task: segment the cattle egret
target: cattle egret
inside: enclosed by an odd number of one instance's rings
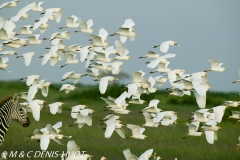
[[[218,72],[222,72],[228,69],[226,68],[221,67],[223,63],[219,63],[221,62],[217,60],[208,60],[211,64],[211,69],[207,70],[204,71],[206,72],[213,71]]]
[[[160,51],[164,53],[168,53],[167,52],[169,48],[169,46],[174,46],[175,45],[179,46],[177,42],[169,40],[169,41],[162,42],[160,45],[157,45],[152,48],[155,48],[160,47]]]
[[[15,58],[23,57],[24,58],[24,62],[26,66],[29,66],[31,62],[32,58],[36,53],[37,52],[26,52],[28,53],[24,53],[22,56],[18,56]]]
[[[75,84],[79,81],[81,77],[88,75],[86,74],[78,74],[73,72],[75,71],[70,71],[72,72],[68,72],[63,75],[62,80],[63,81],[67,80],[68,79],[73,79],[74,84]]]
[[[105,138],[110,138],[113,133],[114,129],[122,138],[126,138],[125,135],[124,131],[122,127],[123,126],[125,125],[121,124],[120,124],[119,120],[112,119],[108,119],[110,120],[107,120],[104,122],[106,125]]]
[[[102,27],[99,31],[99,35],[98,36],[94,35],[91,35],[92,39],[93,37],[92,45],[95,47],[106,47],[110,44],[105,40],[107,40],[108,34],[108,32],[103,28]]]
[[[35,5],[36,3],[35,7],[31,8],[32,11],[35,11],[40,12],[46,9],[40,6],[45,2],[36,2]],[[33,1],[33,3],[34,3],[34,2]]]
[[[90,18],[87,22],[83,21],[80,17],[78,20],[79,20],[79,25],[80,23],[81,30],[76,31],[74,32],[79,32],[88,33],[89,34],[93,32],[95,30],[91,29],[91,28],[93,24],[93,20],[91,19]]]
[[[152,156],[153,150],[154,149],[150,149],[146,151],[142,154],[141,155],[138,159],[134,154],[131,153],[130,149],[126,149],[123,151],[124,157],[125,155],[126,160],[150,160],[148,159]]]
[[[200,136],[204,133],[200,132],[198,132],[198,130],[200,122],[197,121],[195,122],[185,124],[188,126],[188,132],[189,130],[188,136]],[[183,139],[185,138],[187,137],[183,137]]]
[[[38,79],[42,76],[40,75],[30,75],[25,77],[20,79],[21,80],[25,80],[26,78],[26,85],[28,86],[36,84],[38,84]]]
[[[40,34],[35,34],[37,35],[33,35],[27,38],[29,39],[28,44],[37,45],[42,43],[43,41],[44,40],[39,40]]]
[[[67,144],[68,157],[64,160],[78,160],[76,159],[87,160],[89,157],[90,159],[94,156],[84,153],[86,154],[80,154],[81,152],[80,153],[80,148],[76,143],[74,140],[70,140]]]
[[[33,32],[30,28],[33,26],[31,25],[27,25],[20,27],[20,34],[25,35],[29,35],[33,34]]]
[[[5,63],[8,62],[9,58],[7,57],[3,57],[5,58],[0,57],[0,69],[3,70],[7,71],[7,70],[6,69],[7,65],[8,66],[10,65]],[[12,71],[8,71],[9,72],[10,72]]]
[[[127,128],[131,129],[132,131],[132,136],[129,136],[136,139],[145,139],[147,137],[149,136],[143,135],[143,133],[145,130],[146,129],[137,125],[129,124],[127,124]]]
[[[53,115],[57,113],[62,113],[62,105],[66,103],[60,102],[55,102],[53,103],[52,103],[48,105],[50,109],[50,111]]]
[[[108,86],[108,82],[111,81],[118,80],[118,79],[112,76],[107,76],[100,78],[99,87],[100,93],[103,94],[106,92]]]
[[[60,87],[60,91],[65,90],[66,95],[67,94],[71,91],[77,88],[77,87],[74,86],[76,85],[67,84],[63,84],[61,88]]]
[[[115,33],[110,35],[110,36],[114,36],[119,35],[120,37],[120,39],[121,43],[125,43],[128,37],[131,41],[134,41],[136,36],[138,36],[138,34],[136,33],[134,28],[132,28],[135,24],[132,19],[126,19],[123,25],[121,26],[123,27],[119,27],[119,31]]]
[[[16,16],[10,18],[11,21],[16,22],[20,19],[25,19],[31,16],[30,15],[25,13],[27,12],[34,7],[35,7],[36,3],[34,2],[32,3],[31,3],[24,7],[20,10],[19,11],[16,15]]]
[[[152,58],[157,59],[155,58],[161,57],[161,55],[156,53],[153,51],[149,50],[147,54],[147,55],[139,57],[140,58]]]
[[[14,0],[12,1],[3,3],[0,5],[0,9],[1,9],[5,7],[11,7],[9,8],[17,6],[17,2],[18,4],[19,0]]]
[[[62,27],[58,28],[60,29],[67,28],[77,28],[79,25],[79,23],[77,23],[78,19],[78,17],[74,15],[70,16],[66,16],[65,19],[66,17],[66,24],[67,22],[66,26]]]

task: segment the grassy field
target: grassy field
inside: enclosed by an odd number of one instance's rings
[[[200,137],[191,137],[184,139],[181,138],[186,136],[188,131],[186,124],[187,120],[191,117],[190,113],[198,109],[194,96],[178,97],[166,97],[168,93],[161,90],[154,94],[140,96],[143,99],[149,101],[152,99],[160,99],[158,107],[164,110],[173,110],[177,112],[179,117],[178,124],[174,126],[161,126],[157,128],[146,128],[145,135],[150,136],[144,140],[129,139],[122,139],[115,133],[108,139],[104,138],[104,126],[100,125],[100,120],[110,113],[109,111],[104,111],[105,102],[100,99],[101,96],[104,97],[110,96],[115,97],[119,96],[124,90],[124,86],[116,84],[111,85],[103,96],[100,94],[97,86],[89,86],[77,85],[78,89],[67,94],[58,91],[62,84],[55,84],[50,86],[49,96],[45,98],[39,92],[36,97],[47,101],[45,105],[58,101],[67,103],[63,106],[63,114],[50,115],[49,109],[41,110],[41,117],[39,122],[35,121],[32,117],[31,113],[28,113],[31,123],[29,127],[24,128],[16,122],[12,122],[10,127],[5,137],[5,142],[0,148],[0,154],[4,151],[26,151],[40,151],[40,145],[37,141],[26,142],[35,128],[42,128],[49,123],[54,124],[59,121],[63,122],[62,130],[64,135],[72,136],[72,139],[79,145],[81,149],[94,156],[92,159],[98,160],[103,155],[111,160],[124,160],[123,149],[130,148],[133,153],[138,156],[148,149],[153,148],[156,153],[164,160],[172,160],[177,157],[180,160],[235,160],[240,159],[240,150],[232,152],[238,142],[238,136],[240,136],[240,124],[232,125],[234,121],[227,119],[232,110],[239,110],[239,108],[228,108],[222,122],[219,124],[223,129],[218,131],[218,140],[212,145],[207,143],[204,134]],[[84,104],[97,111],[93,113],[93,126],[89,127],[85,125],[81,130],[76,127],[69,127],[74,121],[70,115],[70,111],[71,107],[80,104]],[[129,104],[128,109],[134,111],[127,115],[123,115],[121,119],[126,126],[127,123],[141,125],[145,123],[143,115],[139,111],[147,106],[148,102],[142,105],[137,105]],[[239,100],[239,93],[229,93],[209,92],[207,96],[207,109],[221,104],[227,100]],[[25,83],[18,81],[0,82],[0,99],[9,94],[13,94],[19,92],[27,91]],[[66,145],[69,139],[64,138],[61,142],[65,145],[60,145],[55,142],[51,141],[47,151],[66,151]],[[125,127],[124,129],[127,136],[131,136],[131,131]],[[26,157],[17,159],[28,159]],[[60,156],[55,159],[61,159]],[[52,158],[44,158],[47,159],[54,159]]]

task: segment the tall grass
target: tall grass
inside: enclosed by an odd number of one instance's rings
[[[223,129],[218,131],[218,140],[212,145],[208,144],[204,134],[200,137],[190,137],[183,139],[181,138],[187,135],[188,129],[186,125],[187,120],[191,117],[190,113],[198,109],[194,96],[174,97],[166,97],[168,93],[160,89],[157,93],[141,96],[141,99],[148,101],[152,99],[160,99],[158,107],[164,110],[173,110],[177,112],[179,117],[178,124],[174,126],[161,126],[157,128],[150,128],[149,126],[143,134],[150,136],[144,140],[139,140],[130,138],[131,132],[128,128],[124,127],[128,139],[123,139],[114,132],[110,139],[104,138],[104,130],[101,130],[106,126],[100,125],[100,120],[110,113],[110,111],[104,111],[105,102],[99,98],[104,97],[111,96],[115,98],[121,94],[124,90],[124,86],[115,83],[110,86],[104,95],[99,94],[98,86],[84,86],[80,84],[77,85],[78,89],[67,94],[58,91],[62,84],[55,84],[50,86],[49,96],[45,98],[39,92],[35,97],[46,100],[46,105],[57,101],[61,101],[66,103],[63,107],[63,114],[50,115],[49,109],[41,110],[41,117],[39,123],[32,118],[31,113],[27,113],[31,121],[30,127],[24,128],[16,122],[12,123],[5,137],[5,142],[0,148],[0,153],[5,150],[9,152],[12,151],[40,151],[40,144],[35,140],[27,142],[34,129],[39,128],[43,128],[47,123],[54,124],[62,120],[63,124],[62,129],[64,135],[71,135],[73,140],[79,145],[81,150],[87,151],[88,154],[92,154],[94,159],[99,159],[103,155],[111,160],[124,160],[123,149],[129,148],[136,156],[140,156],[145,150],[152,148],[163,159],[173,160],[175,158],[187,160],[201,160],[205,159],[214,160],[236,160],[240,158],[240,151],[232,152],[238,142],[238,136],[240,136],[240,125],[233,125],[234,120],[228,120],[226,115],[220,125]],[[76,127],[69,127],[75,120],[71,118],[70,113],[71,107],[80,104],[84,104],[97,111],[93,113],[93,126],[90,127],[85,125],[81,130]],[[121,119],[123,124],[134,124],[141,125],[145,123],[143,115],[139,111],[148,105],[147,101],[144,105],[129,104],[128,109],[133,111],[127,115],[123,115]],[[239,100],[238,93],[229,93],[209,92],[207,96],[207,108],[213,107],[217,105],[221,105],[225,100]],[[13,94],[19,92],[27,91],[25,83],[18,81],[0,82],[0,97],[2,98],[9,94]],[[61,140],[64,145],[60,145],[53,141],[51,141],[47,151],[67,151],[66,145],[69,139],[66,138]],[[239,108],[228,108],[225,113],[229,115],[231,110],[239,110]],[[60,156],[56,159],[61,159]]]

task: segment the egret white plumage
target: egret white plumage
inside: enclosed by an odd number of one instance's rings
[[[98,36],[94,35],[91,35],[91,36],[93,39],[91,46],[92,45],[95,47],[106,47],[110,44],[105,40],[107,40],[108,34],[108,32],[103,28],[102,27],[99,31],[99,35]]]
[[[66,95],[67,94],[71,91],[77,88],[75,85],[67,84],[63,84],[60,89],[60,91],[65,90]]]
[[[76,55],[72,53],[66,53],[65,56],[66,54],[66,59],[65,64],[61,66],[61,68],[67,65],[72,64],[76,64],[81,60],[77,59],[76,60]]]
[[[130,19],[126,19],[124,23],[120,28],[119,26],[119,31],[115,33],[110,35],[110,36],[114,36],[119,35],[120,37],[120,39],[121,43],[125,43],[128,37],[131,41],[134,41],[136,36],[138,36],[138,34],[136,33],[134,28],[132,28],[135,24],[132,19],[128,18]]]
[[[136,139],[145,139],[147,137],[149,136],[143,135],[143,133],[145,130],[146,129],[137,125],[129,124],[127,124],[127,128],[131,129],[132,131],[132,136],[129,136]]]
[[[43,103],[46,101],[43,100],[35,99],[30,101],[29,102],[29,107],[31,108],[33,117],[36,121],[39,121],[40,119],[40,111],[43,106]]]
[[[226,105],[230,107],[238,107],[240,103],[240,101],[226,101],[225,100],[224,105]]]
[[[153,150],[154,149],[150,149],[146,151],[142,154],[141,155],[139,158],[135,156],[135,155],[131,153],[130,149],[126,149],[123,151],[124,157],[125,155],[126,160],[150,160],[148,159],[152,156]]]
[[[173,70],[169,68],[168,67],[168,66],[170,62],[171,61],[165,60],[167,61],[161,61],[158,65],[158,69],[154,71],[149,72],[152,73],[154,73],[158,72],[163,73],[167,73]]]
[[[81,77],[88,75],[86,74],[82,74],[78,73],[80,74],[74,73],[74,71],[70,71],[70,72],[65,73],[62,78],[62,81],[64,81],[68,79],[73,79],[73,81],[75,84],[79,81]]]
[[[35,7],[31,8],[32,11],[35,11],[40,12],[46,9],[40,6],[45,2],[36,2],[36,3]]]
[[[58,29],[69,28],[77,28],[78,27],[80,23],[78,22],[76,21],[78,21],[78,17],[74,15],[70,16],[66,16],[65,19],[66,17],[66,26],[61,27]]]
[[[222,72],[228,69],[220,66],[224,65],[222,64],[224,63],[220,63],[220,61],[216,60],[208,60],[211,64],[211,69],[207,70],[204,71],[206,72],[213,71],[218,72]]]
[[[176,54],[168,54],[164,55],[151,61],[152,62],[147,62],[146,65],[147,63],[147,67],[152,68],[152,69],[159,65],[159,63],[164,62],[168,62],[167,58],[172,58],[176,56]]]
[[[78,105],[71,107],[72,108],[71,111],[71,117],[75,119],[76,117],[77,119],[77,115],[78,115],[80,110],[86,109],[88,107],[85,105]]]
[[[129,103],[138,104],[142,104],[146,102],[146,101],[141,99],[140,96],[142,95],[137,95],[139,96],[132,96],[132,98],[129,102]]]
[[[45,65],[50,59],[50,65],[53,66],[57,63],[57,62],[62,60],[61,57],[61,56],[57,51],[59,50],[59,46],[57,45],[53,46],[51,46],[49,53],[45,54],[44,55],[39,57],[39,58],[43,58],[42,61],[42,65]]]
[[[30,3],[26,6],[24,7],[20,10],[19,11],[16,15],[16,16],[10,18],[11,21],[16,22],[20,19],[25,19],[31,16],[30,15],[25,13],[27,12],[34,7],[35,7],[36,3],[35,2],[31,2],[33,3]]]
[[[179,46],[177,42],[176,41],[172,41],[171,40],[163,42],[159,45],[157,45],[152,48],[155,48],[160,47],[160,51],[164,53],[168,53],[167,52],[170,46],[174,46],[175,45]]]
[[[24,58],[24,62],[26,66],[29,66],[31,62],[32,58],[35,54],[38,54],[35,52],[28,52],[23,54],[21,55],[23,56],[18,56],[15,58],[23,57]]]
[[[91,158],[94,156],[84,153],[86,154],[81,154],[80,149],[80,148],[76,143],[74,140],[69,140],[71,141],[68,141],[67,145],[68,157],[64,160],[77,160],[77,159],[81,160],[79,159],[84,160],[88,160],[86,159]]]
[[[11,38],[14,38],[17,33],[13,31],[16,27],[15,23],[9,20],[8,20],[4,22],[2,22],[2,27],[0,29],[0,39],[3,40],[7,40],[5,41],[12,40],[14,40]],[[10,41],[12,42],[14,41]],[[9,47],[11,47],[10,45]]]
[[[188,136],[200,136],[204,133],[198,131],[199,126],[200,122],[198,121],[189,123],[185,124],[188,126]],[[187,137],[182,137],[185,138]]]
[[[2,57],[4,58],[0,57],[0,69],[3,70],[7,71],[6,69],[6,68],[10,65],[6,63],[10,60],[9,59],[8,57]],[[12,72],[10,71],[8,71],[8,72]]]
[[[57,113],[62,113],[62,105],[66,103],[60,102],[53,102],[55,103],[48,104],[48,105],[50,109],[50,111],[53,115]]]
[[[95,30],[91,29],[91,28],[93,24],[93,20],[91,19],[90,19],[86,22],[81,19],[83,18],[79,18],[79,20],[78,18],[79,24],[81,28],[81,30],[74,31],[77,32],[81,32],[89,34],[93,32]]]
[[[23,78],[20,78],[20,80],[25,80],[26,78],[26,85],[28,86],[36,84],[38,84],[38,79],[42,76],[40,75],[30,75]]]
[[[20,0],[12,0],[14,1],[5,2],[0,5],[0,9],[7,7],[13,7],[17,6],[17,5],[19,1]]]
[[[28,45],[32,44],[30,45],[37,45],[42,43],[43,41],[44,40],[39,40],[40,34],[35,34],[37,35],[33,35],[27,38],[29,39],[28,44]]]
[[[154,113],[158,113],[162,111],[162,109],[157,108],[157,106],[160,101],[161,100],[156,99],[152,99],[154,100],[151,100],[148,106],[148,107],[145,108],[140,111],[144,111]]]
[[[32,25],[27,25],[20,27],[20,34],[25,35],[29,35],[33,34],[33,33],[32,29],[31,31]]]
[[[152,117],[150,113],[146,111],[143,111],[143,114],[146,122],[144,122],[146,123],[142,125],[145,127],[145,126],[150,127],[158,127],[159,126],[156,122],[155,124],[155,119],[153,118]]]
[[[110,138],[114,131],[115,130],[119,135],[120,136],[123,138],[126,138],[125,133],[122,127],[123,126],[125,126],[118,121],[120,120],[110,119],[108,121],[107,119],[104,123],[106,124],[106,128],[105,135],[104,134],[105,138]]]
[[[62,10],[64,9],[60,8],[49,8],[45,10],[45,14],[47,15],[53,13],[54,13],[54,19],[55,19],[57,23],[61,23],[60,22],[62,15]]]
[[[140,58],[154,58],[155,59],[161,57],[161,55],[156,53],[153,51],[149,50],[147,54],[147,55],[139,57]]]
[[[112,76],[107,76],[100,78],[99,87],[100,93],[103,94],[106,92],[108,85],[109,81],[111,81],[118,80],[118,79]]]

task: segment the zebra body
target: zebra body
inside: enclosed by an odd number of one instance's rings
[[[2,145],[4,141],[4,137],[10,125],[12,119],[13,120],[14,120],[21,124],[25,127],[28,127],[30,123],[30,121],[25,112],[19,104],[18,102],[19,96],[18,94],[14,94],[13,96],[8,96],[2,100],[0,102],[0,146]]]

